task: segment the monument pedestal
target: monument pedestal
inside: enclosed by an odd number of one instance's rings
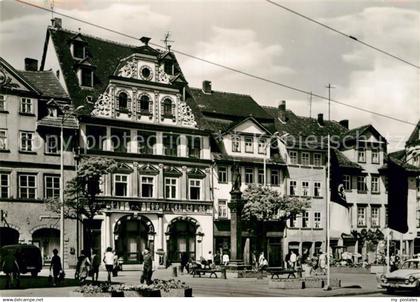
[[[230,270],[239,270],[244,268],[244,263],[242,257],[242,238],[241,216],[242,210],[244,205],[241,197],[243,193],[239,190],[233,190],[230,192],[231,196],[231,200],[229,206],[231,214],[230,225],[230,247],[231,245],[230,254],[230,259],[229,264],[227,268]]]

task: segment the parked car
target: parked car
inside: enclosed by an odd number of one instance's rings
[[[42,261],[41,252],[39,248],[35,245],[21,244],[14,245],[10,245],[4,246],[0,248],[0,263],[2,262],[1,259],[4,255],[8,253],[12,253],[15,255],[17,262],[19,266],[19,270],[21,274],[31,273],[34,277],[38,275],[42,268]]]
[[[408,260],[404,262],[401,268],[389,273],[381,275],[380,280],[380,286],[386,289],[390,293],[394,292],[397,289],[411,290],[416,291],[420,290],[420,258],[414,258]]]

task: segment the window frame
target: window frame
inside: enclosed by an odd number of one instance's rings
[[[316,181],[315,183],[314,181],[314,188],[313,186],[314,190],[314,195],[312,196],[316,197],[320,197],[324,196],[322,194],[322,183],[320,181]],[[317,192],[316,188],[317,190],[318,188],[318,194]]]
[[[258,141],[258,147],[257,145],[258,150],[258,154],[266,155],[267,153],[267,138],[259,138]]]
[[[172,98],[168,97],[164,97],[161,102],[162,102],[162,116],[165,118],[174,118],[175,116],[174,100]],[[170,107],[170,109],[168,112],[168,108]]]
[[[253,154],[254,152],[254,137],[250,136],[244,136],[245,152],[246,153]]]
[[[177,199],[178,193],[177,187],[178,185],[178,179],[174,177],[165,177],[164,179],[165,195],[165,199]],[[168,192],[168,188],[170,189]],[[169,181],[170,183],[167,182]]]
[[[306,166],[310,166],[310,153],[308,152],[301,152],[301,165]],[[307,157],[307,158],[304,157],[308,156]]]
[[[280,170],[278,169],[272,169],[271,171],[270,180],[270,184],[273,186],[280,186]],[[273,177],[278,179],[277,180],[276,182],[273,181]],[[273,172],[277,172],[275,173],[273,175]]]
[[[139,178],[140,184],[139,192],[140,198],[155,198],[156,194],[155,192],[156,190],[155,181],[155,177],[152,175],[140,175],[140,180]],[[143,185],[147,185],[152,187],[151,196],[144,196],[144,194]],[[151,182],[144,182],[143,179],[151,179]]]
[[[2,94],[0,94],[0,112],[3,112],[7,111],[6,95]]]
[[[156,153],[157,137],[156,132],[142,130],[138,130],[137,133],[137,153],[142,154],[152,155]],[[142,138],[143,142],[140,142],[140,137]],[[149,143],[154,143],[150,146],[149,147]]]
[[[254,184],[254,169],[252,168],[246,167],[244,171],[245,175],[245,184],[247,185]],[[251,181],[249,182],[248,176],[249,177],[251,177]],[[249,172],[252,171],[252,173]]]
[[[19,151],[24,152],[34,152],[33,149],[33,144],[34,136],[35,132],[31,131],[21,131],[23,130],[19,131],[20,135],[20,138]],[[27,136],[24,141],[24,136],[28,135],[32,136],[31,137],[29,140],[28,138]],[[29,145],[28,142],[28,140],[29,141]]]
[[[1,150],[8,150],[8,129],[5,129],[4,128],[0,129],[0,151]],[[2,133],[4,133],[4,135],[1,134]]]
[[[371,227],[374,228],[379,228],[380,226],[380,206],[371,206],[371,216],[370,214],[371,222]],[[374,214],[373,216],[374,210],[377,211],[377,217],[376,215],[377,224],[374,224]]]
[[[322,229],[322,223],[321,212],[319,211],[315,211],[313,217],[313,223],[314,221],[313,227],[316,229]]]
[[[366,180],[366,176],[362,176],[358,175],[357,178],[357,189],[358,193],[366,193],[368,190]],[[363,188],[360,187],[363,182]]]
[[[60,175],[44,175],[44,197],[47,198],[59,198],[60,196],[60,185],[61,187]],[[47,179],[50,178],[52,179],[52,187],[48,187],[48,183]],[[58,178],[58,187],[56,187],[54,181],[57,180]],[[50,191],[52,191],[52,196],[51,196],[47,193]],[[53,192],[57,190],[58,190],[58,194],[57,195]]]
[[[57,135],[47,135],[45,141],[45,153],[48,154],[60,154],[61,148],[59,141],[59,136]],[[49,144],[51,139],[55,139],[56,141],[56,145],[55,143],[56,148],[56,152],[51,152],[52,149],[50,148]]]
[[[366,163],[366,149],[364,148],[359,148],[357,151],[357,161],[360,163]],[[361,156],[362,155],[364,156]],[[362,157],[364,158],[361,158]]]
[[[10,198],[11,194],[10,179],[10,173],[0,172],[0,198]],[[3,184],[3,180],[6,179],[6,185]],[[6,193],[5,195],[2,193]],[[4,179],[2,178],[5,177]]]
[[[202,180],[200,179],[189,179],[188,183],[188,187],[189,199],[192,200],[202,200]],[[193,188],[198,189],[198,198],[192,198],[192,190]]]
[[[374,164],[380,164],[380,154],[379,150],[373,149],[371,151],[371,163]],[[374,154],[376,154],[376,157],[374,157]]]
[[[83,67],[81,67],[80,70],[80,85],[81,87],[85,87],[92,88],[94,83],[94,79],[93,70],[89,68]],[[87,75],[89,75],[90,81],[89,83],[86,82],[87,78]]]
[[[231,138],[232,144],[232,152],[240,153],[241,151],[241,136],[239,135],[233,134]]]
[[[376,194],[380,194],[380,176],[378,175],[371,175],[371,193]],[[376,180],[376,182],[373,181]],[[375,191],[374,189],[375,187]]]
[[[21,97],[20,100],[20,104],[19,113],[26,114],[34,114],[34,103],[33,99],[25,97]],[[29,107],[29,111],[28,109]]]
[[[179,145],[180,135],[176,134],[164,133],[162,140],[163,152],[164,156],[170,156],[175,157],[179,156]],[[165,144],[169,141],[169,145]]]
[[[346,191],[352,191],[352,176],[350,175],[345,174],[344,176],[343,174],[343,186]]]
[[[128,197],[130,196],[129,191],[129,176],[128,174],[120,173],[114,173],[113,176],[113,196],[118,197]],[[117,195],[117,183],[120,184],[125,184],[125,195]],[[127,179],[124,181],[121,179],[125,177]],[[117,177],[120,177],[120,180],[117,180]]]
[[[301,225],[302,223],[302,228],[310,228],[310,215],[309,211],[303,211],[302,214],[302,218]]]
[[[322,165],[322,154],[320,153],[313,153],[313,165],[317,167],[323,166]],[[317,156],[319,156],[318,160],[317,157]]]
[[[357,207],[357,227],[366,227],[367,225],[367,206],[363,206],[359,205]],[[363,214],[363,218],[361,219],[359,219],[361,215],[359,214]],[[360,210],[363,210],[363,212],[358,211]]]
[[[297,196],[297,181],[295,180],[289,180],[288,190],[289,194],[289,196]],[[293,187],[293,191],[292,189]]]
[[[290,164],[297,165],[299,164],[298,159],[298,152],[296,151],[289,151],[289,158]],[[292,155],[293,153],[293,157]]]
[[[37,180],[37,176],[36,174],[26,173],[19,173],[18,176],[18,197],[21,199],[37,199],[38,195]],[[29,186],[29,178],[33,176],[34,182],[34,186]],[[23,187],[22,184],[22,177],[26,177],[27,178],[26,183],[27,181],[27,185]],[[22,189],[26,189],[26,194],[22,194]],[[33,197],[30,197],[31,193],[29,190],[33,190]],[[27,196],[22,196],[25,195]]]
[[[311,196],[310,195],[310,182],[308,181],[302,181],[301,183],[302,193],[301,195],[305,197]],[[306,184],[306,186],[303,185]],[[305,189],[306,187],[306,191]]]
[[[228,183],[228,170],[226,166],[220,166],[217,168],[218,174],[218,182],[221,183]],[[219,177],[224,174],[224,180],[222,180],[222,177]],[[224,169],[224,171],[222,170],[220,169]]]
[[[220,218],[224,219],[228,219],[228,209],[227,200],[225,199],[218,199],[218,216],[219,220]],[[223,207],[221,207],[221,203],[224,203]],[[221,214],[224,213],[224,215]]]

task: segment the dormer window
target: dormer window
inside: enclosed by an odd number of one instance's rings
[[[165,61],[164,64],[164,72],[169,75],[174,75],[174,66],[173,62],[169,61]]]
[[[148,66],[145,65],[140,68],[140,72],[142,79],[146,80],[148,81],[152,79],[153,74],[151,68]]]
[[[163,117],[169,118],[173,118],[175,114],[174,115],[175,108],[173,107],[175,107],[173,102],[172,99],[169,98],[165,98],[162,102],[162,107]]]
[[[80,76],[81,86],[88,87],[93,87],[93,70],[92,70],[89,68],[80,68]]]
[[[118,107],[119,111],[128,111],[128,97],[126,93],[125,92],[121,92],[118,96]]]
[[[82,59],[85,58],[85,47],[84,43],[78,42],[74,41],[76,42],[73,42],[73,57],[76,58]]]
[[[145,94],[142,94],[139,101],[139,112],[143,114],[147,114],[151,113],[151,100],[149,96]]]

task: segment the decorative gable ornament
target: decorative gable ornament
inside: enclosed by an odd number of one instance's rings
[[[158,81],[162,83],[169,84],[170,82],[170,77],[169,75],[165,73],[164,69],[164,65],[163,64],[159,66],[158,75]]]
[[[186,102],[179,102],[178,107],[178,119],[182,126],[183,125],[184,126],[197,127],[197,122],[195,121],[195,117],[191,109],[187,104]]]
[[[112,95],[107,92],[104,93],[98,96],[98,98],[94,105],[94,108],[91,114],[91,115],[96,116],[112,117],[113,107]]]
[[[129,78],[134,78],[138,79],[138,62],[134,59],[130,60],[132,61],[128,61],[119,69],[118,74],[118,76]]]
[[[190,178],[195,178],[202,179],[206,177],[206,174],[201,170],[197,168],[195,168],[191,169],[191,170],[187,172],[187,176]]]
[[[138,169],[138,173],[144,175],[155,175],[159,174],[159,170],[153,166],[149,164],[145,164],[147,165],[144,165]]]

